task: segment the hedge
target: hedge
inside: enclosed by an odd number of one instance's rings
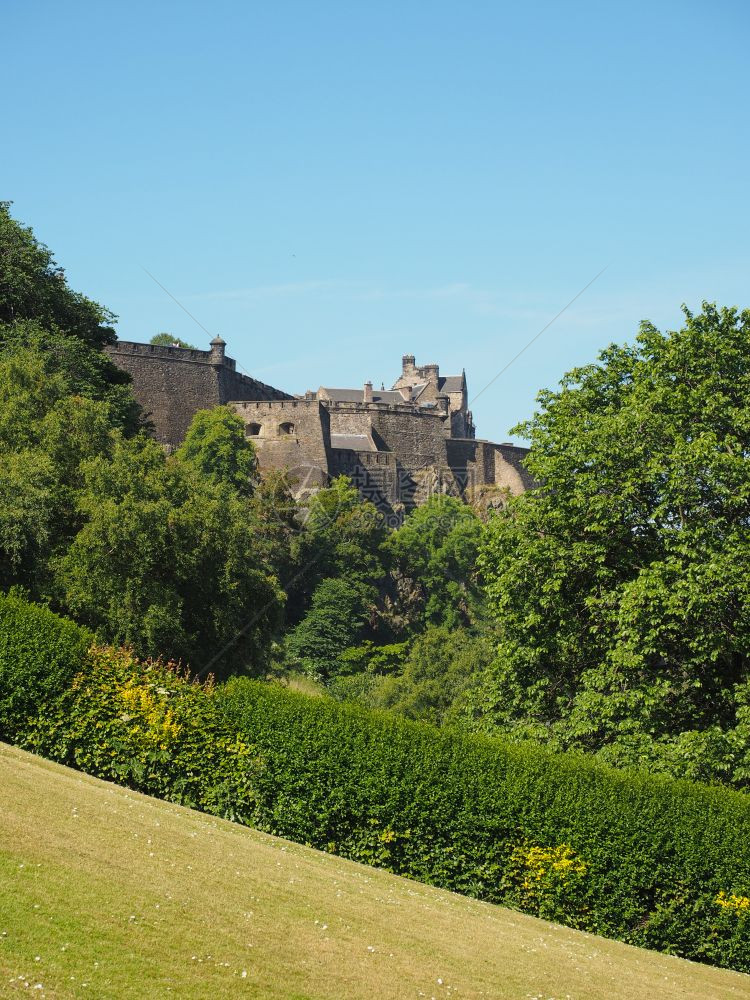
[[[253,783],[255,772],[253,748],[233,731],[217,705],[213,683],[193,683],[175,664],[137,660],[129,650],[94,646],[79,664],[71,686],[39,712],[27,718],[15,741],[22,747],[85,772],[176,803],[247,824],[254,815]]]
[[[42,606],[31,604],[17,596],[0,594],[0,739],[12,740],[24,723],[25,719],[69,687],[73,677],[80,667],[93,640],[91,633]]]
[[[49,612],[6,598],[0,602],[1,663],[0,700],[17,744],[102,777],[410,877],[629,942],[750,972],[750,797],[725,789],[608,768],[580,754],[555,755],[536,746],[455,733],[256,682],[236,679],[221,687],[191,683],[170,665],[138,662],[128,651],[94,648],[86,652],[89,635]]]
[[[750,798],[731,790],[608,768],[581,754],[554,755],[536,746],[448,732],[387,715],[308,697],[257,682],[234,680],[216,692],[231,724],[253,746],[262,763],[254,778],[255,825],[273,833],[426,882],[497,903],[510,904],[586,930],[701,961],[750,971]]]

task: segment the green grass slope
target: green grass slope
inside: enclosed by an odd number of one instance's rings
[[[498,1000],[583,1000],[627,998],[750,998],[750,977],[644,951],[431,888],[131,792],[0,744],[0,997],[119,998],[324,998],[494,998]]]

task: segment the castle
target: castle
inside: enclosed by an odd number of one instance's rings
[[[396,524],[405,512],[437,492],[475,499],[522,493],[531,483],[521,463],[527,449],[477,439],[468,401],[466,375],[441,377],[438,364],[416,365],[414,355],[403,355],[401,373],[391,389],[374,390],[371,381],[356,389],[323,387],[296,397],[238,372],[235,360],[227,356],[225,342],[217,336],[206,350],[119,341],[106,349],[114,362],[131,375],[133,392],[152,423],[157,440],[170,449],[180,445],[196,410],[227,404],[240,415],[253,442],[261,469],[288,469],[298,497],[324,486],[334,477],[343,473]]]

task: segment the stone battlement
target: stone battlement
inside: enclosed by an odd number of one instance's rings
[[[371,413],[379,413],[388,412],[413,416],[425,416],[430,417],[437,416],[443,419],[447,410],[447,403],[430,406],[424,405],[418,405],[411,402],[396,403],[388,402],[372,402],[342,401],[322,399],[321,401],[329,410]]]
[[[236,361],[226,355],[224,341],[215,337],[208,350],[119,341],[106,349],[114,362],[131,374],[134,393],[152,422],[155,437],[168,448],[179,446],[196,411],[218,405],[230,405],[244,422],[246,434],[255,446],[260,469],[287,469],[299,497],[323,486],[335,475],[346,474],[382,511],[395,524],[404,512],[436,492],[470,496],[499,490],[518,494],[533,485],[522,464],[527,449],[476,439],[469,405],[465,374],[441,377],[437,363],[417,366],[412,355],[404,355],[401,375],[392,389],[375,390],[369,380],[359,389],[324,388],[296,397],[236,371]]]
[[[127,355],[142,357],[153,357],[180,362],[189,362],[203,364],[220,364],[232,370],[236,370],[236,361],[224,355],[217,355],[211,350],[206,351],[192,348],[184,348],[179,346],[146,344],[138,342],[118,340],[115,344],[109,347],[108,351],[112,356]]]
[[[134,394],[151,422],[156,439],[169,448],[177,447],[183,440],[194,414],[197,410],[225,404],[232,400],[252,399],[265,400],[271,399],[288,400],[294,398],[282,391],[236,371],[236,361],[226,355],[224,341],[215,337],[209,351],[126,341],[119,341],[105,349],[115,363],[131,375]]]

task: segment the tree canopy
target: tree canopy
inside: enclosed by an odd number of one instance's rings
[[[195,350],[195,345],[189,343],[169,332],[159,332],[150,339],[149,343],[156,346],[177,346],[183,348]]]
[[[539,486],[511,502],[488,526],[481,559],[489,607],[499,633],[498,656],[476,707],[485,724],[595,751],[610,746],[610,759],[639,764],[659,755],[662,742],[681,738],[686,758],[708,739],[726,735],[737,723],[746,695],[750,658],[750,313],[705,304],[700,315],[685,311],[685,327],[667,334],[644,322],[634,345],[608,347],[594,364],[569,372],[558,391],[541,392],[539,412],[516,430],[532,442],[527,467]]]
[[[244,495],[251,495],[253,488],[253,483],[257,470],[257,464],[254,447],[246,436],[243,420],[228,407],[220,406],[209,410],[200,410],[195,413],[183,443],[176,453],[179,459],[195,468],[206,478],[216,484],[225,483]]]
[[[116,340],[113,324],[116,318],[111,312],[85,296],[70,289],[63,269],[56,263],[50,250],[36,239],[31,228],[23,226],[11,217],[10,202],[2,201],[0,205],[0,324],[12,325],[24,320],[36,320],[42,327],[76,337],[91,347],[99,348]]]
[[[436,495],[410,513],[401,527],[389,536],[384,546],[403,591],[411,586],[425,624],[457,627],[468,622],[477,608],[480,596],[474,569],[482,532],[482,524],[475,512],[461,500],[452,496]]]

